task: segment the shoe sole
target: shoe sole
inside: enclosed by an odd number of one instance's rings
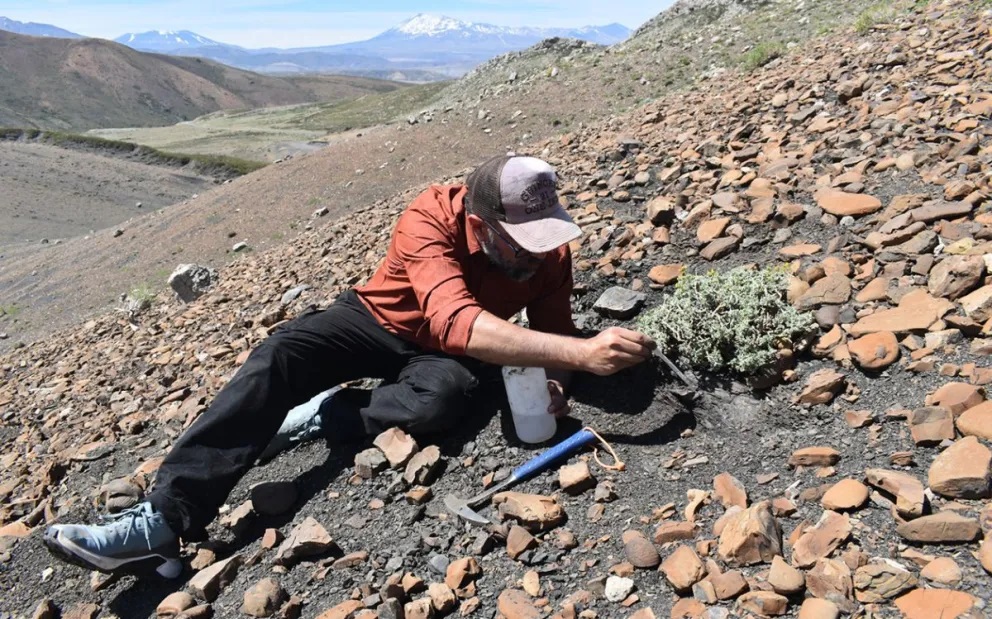
[[[62,539],[58,533],[53,534],[46,532],[42,541],[50,553],[60,560],[85,569],[93,570],[108,574],[129,574],[141,577],[155,575],[169,579],[177,578],[183,572],[183,565],[178,559],[156,554],[152,554],[125,560],[113,559],[92,554],[69,540]]]

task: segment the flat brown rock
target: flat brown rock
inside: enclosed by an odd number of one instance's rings
[[[920,543],[960,543],[973,541],[978,538],[981,532],[978,522],[973,519],[964,517],[954,512],[946,511],[925,516],[900,524],[897,528],[897,533],[907,540]]]
[[[188,586],[195,596],[207,602],[213,602],[222,590],[228,586],[235,578],[242,563],[241,555],[235,555],[229,558],[211,565],[196,573],[189,581]]]
[[[951,557],[940,557],[927,564],[920,572],[920,577],[924,579],[950,587],[954,587],[961,583],[963,575],[960,567]]]
[[[799,593],[805,589],[805,581],[803,573],[787,563],[781,556],[776,556],[772,562],[767,581],[777,593],[788,596]]]
[[[819,559],[827,557],[851,535],[852,525],[848,516],[831,511],[825,511],[816,524],[812,527],[806,529],[796,542],[792,551],[792,564],[797,567],[804,568],[812,567]]]
[[[730,217],[723,217],[710,220],[701,223],[697,230],[697,239],[702,243],[707,243],[722,235],[724,231],[731,221]]]
[[[359,600],[348,600],[326,610],[319,615],[316,619],[352,619],[358,611],[365,607]]]
[[[560,525],[565,519],[565,512],[555,498],[547,496],[521,493],[517,492],[503,492],[495,494],[492,500],[493,505],[497,506],[500,516],[505,519],[512,518],[532,532],[545,531]]]
[[[992,318],[992,285],[986,285],[960,298],[959,302],[965,313],[970,318],[979,322],[984,322]]]
[[[992,576],[992,534],[987,533],[980,547],[978,554],[978,558],[981,565],[984,570]]]
[[[865,474],[867,483],[879,489],[895,498],[895,509],[902,518],[910,519],[923,515],[926,503],[923,484],[915,477],[905,472],[881,469],[868,469]]]
[[[920,446],[929,446],[936,445],[945,440],[953,440],[955,436],[953,415],[948,409],[938,406],[930,406],[912,410],[907,420],[914,443]]]
[[[974,608],[978,600],[971,595],[960,591],[940,589],[916,589],[896,599],[895,604],[905,619],[950,619],[960,617]]]
[[[929,295],[925,290],[919,289],[906,294],[899,302],[898,307],[880,311],[866,316],[850,327],[850,335],[855,336],[884,331],[890,331],[896,333],[904,333],[910,331],[922,331],[928,328],[953,308],[953,304],[948,300],[935,298]]]
[[[821,503],[825,509],[837,511],[844,511],[856,509],[860,507],[868,500],[869,492],[867,487],[859,481],[851,479],[845,479],[832,486],[823,496]]]
[[[659,525],[656,529],[653,535],[653,540],[655,544],[663,545],[672,542],[693,539],[697,531],[697,526],[694,522],[666,522]]]
[[[308,516],[304,521],[294,528],[279,547],[276,553],[275,563],[281,565],[289,565],[307,557],[321,555],[337,547],[323,526],[313,518]]]
[[[538,543],[534,536],[521,526],[515,525],[511,527],[506,539],[507,554],[513,559],[517,559],[522,554],[528,550],[537,547]]]
[[[873,213],[881,209],[882,205],[878,199],[870,195],[848,193],[837,190],[821,190],[814,196],[818,205],[826,212],[839,217],[850,216],[860,216]]]
[[[856,569],[853,579],[856,599],[863,603],[884,603],[916,587],[918,580],[911,572],[894,561],[881,559]]]
[[[801,309],[812,309],[826,304],[833,305],[840,305],[847,302],[851,296],[852,289],[850,279],[841,275],[829,275],[816,281],[800,299],[798,304]]]
[[[267,578],[258,582],[245,593],[241,611],[253,617],[268,617],[273,615],[289,597],[285,591],[275,579]]]
[[[714,592],[717,598],[722,601],[734,599],[749,589],[748,583],[741,572],[737,570],[732,570],[719,574],[710,574],[707,578],[712,584],[714,588]]]
[[[835,465],[840,459],[840,453],[832,447],[820,446],[815,447],[808,447],[799,449],[793,452],[788,461],[789,467],[806,466],[815,466],[819,467]]]
[[[748,504],[748,499],[746,490],[741,482],[729,473],[725,472],[716,476],[713,482],[715,494],[725,508],[736,506],[747,509]]]
[[[982,256],[951,256],[946,257],[935,265],[928,275],[928,289],[933,296],[951,299],[956,299],[973,290],[981,281],[985,273],[986,266]]]
[[[838,619],[840,615],[840,610],[837,605],[828,600],[816,598],[806,598],[803,602],[798,615],[798,619]]]
[[[931,489],[941,495],[953,498],[984,498],[990,495],[992,452],[972,435],[958,440],[935,459],[929,470],[928,482]]]
[[[680,263],[676,264],[672,264],[658,265],[652,268],[648,274],[648,278],[653,282],[660,285],[668,285],[674,283],[680,277],[684,266]]]
[[[374,439],[373,444],[383,452],[392,467],[397,467],[404,466],[413,456],[419,449],[415,440],[399,428],[390,428],[380,434]]]
[[[806,574],[806,582],[807,592],[814,597],[831,600],[843,608],[852,610],[850,601],[853,596],[853,581],[851,568],[841,559],[820,558]]]
[[[979,405],[985,400],[984,388],[966,383],[960,382],[949,382],[939,388],[932,394],[926,398],[926,406],[942,406],[950,410],[953,415],[957,416],[966,410]]]
[[[795,258],[812,255],[821,251],[822,247],[818,244],[806,243],[801,243],[784,247],[778,251],[780,256],[790,259]]]
[[[956,425],[960,433],[964,436],[974,436],[988,441],[992,441],[992,402],[986,401],[963,412],[956,420]]]
[[[729,518],[720,534],[718,545],[718,555],[730,565],[751,565],[764,562],[769,562],[777,555],[781,554],[782,547],[781,530],[778,522],[772,514],[769,502],[763,501]]]
[[[688,591],[706,575],[706,567],[692,548],[683,545],[678,547],[675,551],[661,563],[660,571],[662,571],[668,581],[676,591]]]
[[[445,583],[449,588],[456,591],[477,578],[482,574],[482,570],[475,559],[471,557],[464,557],[451,562],[446,570]]]
[[[829,403],[846,384],[846,378],[843,374],[827,368],[815,372],[810,376],[804,389],[796,399],[799,404],[820,404]]]
[[[500,594],[497,600],[497,607],[500,613],[507,619],[541,619],[544,615],[538,608],[534,606],[532,598],[524,591],[515,589],[507,589]]]
[[[893,364],[898,360],[900,353],[899,345],[894,333],[886,331],[874,332],[849,341],[848,348],[855,363],[861,368],[871,370],[881,370]]]
[[[719,259],[735,251],[740,244],[741,239],[737,237],[721,237],[712,241],[698,254],[705,259],[710,261]]]
[[[573,495],[577,495],[595,486],[596,481],[591,473],[587,462],[581,461],[572,464],[561,466],[558,472],[558,478],[559,486],[567,493]]]
[[[743,594],[737,601],[737,608],[741,610],[754,613],[760,616],[767,617],[784,615],[788,607],[788,598],[773,592],[763,591],[753,591]]]

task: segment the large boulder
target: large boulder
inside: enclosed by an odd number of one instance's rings
[[[189,303],[194,301],[204,294],[207,290],[217,282],[218,276],[216,270],[205,266],[194,264],[180,264],[169,277],[168,283],[184,303]]]

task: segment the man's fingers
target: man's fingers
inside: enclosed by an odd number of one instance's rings
[[[651,349],[644,345],[633,340],[623,339],[617,339],[612,346],[613,350],[619,353],[636,356],[642,359],[651,355]]]
[[[650,338],[644,334],[636,331],[622,328],[616,328],[614,333],[617,337],[617,341],[623,341],[633,345],[639,346],[650,350],[654,348],[655,342]]]

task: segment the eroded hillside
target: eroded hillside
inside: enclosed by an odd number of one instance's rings
[[[0,126],[23,127],[80,131],[99,127],[158,126],[189,120],[220,109],[252,108],[353,97],[366,92],[379,92],[401,87],[396,83],[365,78],[329,77],[282,78],[256,74],[196,58],[184,58],[138,52],[120,44],[98,39],[60,39],[26,36],[0,30],[0,55],[3,59],[3,69],[0,73]]]

